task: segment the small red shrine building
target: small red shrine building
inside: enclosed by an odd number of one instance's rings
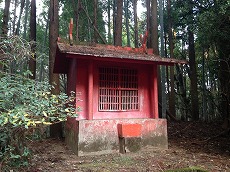
[[[185,63],[179,60],[166,58],[160,58],[159,56],[147,54],[144,49],[137,49],[116,47],[112,46],[92,45],[71,45],[58,42],[54,68],[54,73],[60,73],[67,74],[67,92],[75,91],[76,95],[76,107],[80,107],[77,118],[68,118],[66,124],[66,143],[78,156],[110,153],[126,151],[135,151],[137,147],[142,148],[149,146],[164,148],[168,148],[167,133],[167,123],[166,119],[159,119],[158,108],[157,65],[173,65],[176,63]]]

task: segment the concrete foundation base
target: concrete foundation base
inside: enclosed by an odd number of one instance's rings
[[[129,151],[134,152],[147,146],[151,146],[166,149],[168,148],[167,129],[167,121],[164,119],[122,119],[100,120],[78,120],[75,118],[68,118],[66,125],[66,140],[67,146],[71,148],[77,156],[94,155],[107,154],[112,153],[116,153],[123,151],[122,153],[129,152]],[[122,124],[136,124],[141,125],[141,129],[140,136],[130,137],[122,137],[118,135],[118,126]]]

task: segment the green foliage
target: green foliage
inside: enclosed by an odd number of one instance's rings
[[[0,148],[1,150],[0,155],[0,159],[5,165],[9,165],[17,166],[26,165],[28,159],[28,155],[30,155],[28,148],[26,146],[26,140],[27,136],[33,134],[31,128],[39,128],[45,125],[50,125],[50,124],[66,120],[66,116],[75,116],[75,110],[69,103],[75,100],[73,96],[68,97],[66,94],[62,93],[59,95],[54,95],[50,93],[51,89],[48,83],[34,81],[20,75],[11,75],[7,73],[1,73],[2,77],[0,79],[0,114],[1,112],[0,121],[0,139],[1,143]]]
[[[72,106],[75,99],[73,92],[69,97],[65,93],[61,93],[58,95],[51,94],[51,87],[48,82],[39,82],[28,78],[31,73],[27,71],[23,73],[23,70],[12,70],[11,65],[14,64],[18,64],[18,68],[20,65],[19,61],[26,61],[31,54],[30,51],[29,43],[24,41],[18,37],[13,37],[6,39],[2,39],[0,43],[1,53],[0,59],[5,65],[4,67],[5,71],[0,71],[0,163],[4,168],[0,170],[9,171],[10,167],[20,167],[28,164],[30,152],[27,146],[27,138],[31,136],[36,129],[41,129],[42,127],[66,120],[68,116],[76,116],[76,109]]]
[[[74,8],[77,8],[77,4],[78,0],[74,0],[75,3],[73,5],[73,1],[64,0],[60,0],[60,4],[63,8],[62,9],[62,13],[60,16],[59,33],[61,38],[65,38],[68,39],[67,34],[68,36],[68,25],[70,21],[70,17],[74,19],[73,37],[75,40],[76,31],[76,27],[75,22],[76,24],[75,17]],[[92,25],[83,10],[81,9],[79,12],[79,27],[78,25],[79,31],[79,41],[82,42],[92,42],[94,33],[94,29],[93,29]],[[98,30],[101,35],[105,38],[105,22],[103,18],[103,5],[99,0],[98,4],[97,19]],[[83,7],[86,11],[90,17],[93,22],[94,16],[94,3],[91,2],[93,1],[81,1]],[[101,39],[98,39],[99,43],[101,43]]]
[[[1,111],[0,122],[0,126],[9,125],[20,127],[24,127],[27,128],[31,126],[36,126],[36,124],[49,124],[49,122],[54,122],[61,121],[65,120],[66,114],[71,116],[71,113],[75,113],[71,107],[64,108],[67,103],[72,100],[67,98],[69,97],[66,94],[62,93],[59,95],[51,95],[51,89],[48,83],[43,82],[39,82],[31,80],[20,75],[11,75],[6,73],[2,73],[2,76],[0,80],[0,105]]]
[[[170,170],[165,171],[167,172],[207,172],[207,171],[202,169],[198,167],[189,167],[189,168],[176,169]]]

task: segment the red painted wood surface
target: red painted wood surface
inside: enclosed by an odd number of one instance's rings
[[[150,89],[153,90],[153,105],[152,103],[153,109],[153,114],[155,115],[152,117],[156,119],[159,118],[158,103],[158,87],[157,72],[157,66],[156,64],[153,68],[153,79],[152,77],[153,83],[153,87]]]
[[[118,136],[121,137],[141,137],[141,128],[142,128],[141,124],[118,124]]]
[[[72,81],[76,80],[75,90],[76,94],[76,107],[79,107],[80,109],[80,111],[78,113],[78,118],[81,119],[87,119],[88,117],[88,112],[89,114],[88,107],[88,70],[88,61],[86,60],[81,60],[80,63],[78,59],[76,62],[76,66],[72,66],[76,68],[73,69],[76,74],[76,78],[72,77],[70,82],[74,82]]]
[[[82,60],[77,60],[76,65],[72,66],[76,69],[72,69],[71,71],[75,70],[76,74],[76,78],[69,78],[70,82],[77,80],[76,85],[76,106],[81,108],[79,115],[79,119],[105,119],[128,118],[154,118],[158,116],[158,110],[154,111],[154,107],[158,109],[158,104],[150,103],[157,101],[157,96],[151,100],[150,96],[153,91],[154,87],[151,83],[154,77],[158,77],[156,73],[153,77],[153,71],[154,70],[152,65],[137,65],[130,63],[129,64],[123,63],[116,63],[106,62],[102,63],[98,61],[91,63],[91,67],[88,67],[90,64],[88,60],[84,60],[80,59]],[[101,66],[117,66],[129,68],[136,68],[138,71],[138,83],[139,105],[139,110],[114,112],[99,111],[98,104],[99,95],[98,93],[99,89],[98,84],[99,79],[98,68]],[[89,77],[89,73],[94,74]],[[155,111],[157,114],[154,115]],[[154,80],[157,81],[157,79]]]
[[[93,97],[94,95],[93,84],[94,84],[93,80],[94,76],[93,69],[93,62],[91,61],[89,61],[88,70],[88,118],[86,119],[91,120],[93,119],[93,105],[94,101]]]

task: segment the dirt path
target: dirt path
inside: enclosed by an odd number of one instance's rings
[[[181,123],[168,123],[169,139],[169,150],[160,150],[148,148],[137,153],[118,154],[97,156],[78,157],[72,153],[72,151],[65,147],[65,143],[59,140],[49,139],[31,143],[32,148],[33,146],[34,155],[31,161],[30,168],[26,171],[37,172],[75,172],[79,171],[88,172],[92,171],[109,172],[109,171],[126,172],[148,171],[155,172],[165,171],[169,169],[176,169],[194,166],[213,172],[230,172],[230,136],[225,136],[213,137],[221,133],[220,124],[209,124],[185,122]]]

